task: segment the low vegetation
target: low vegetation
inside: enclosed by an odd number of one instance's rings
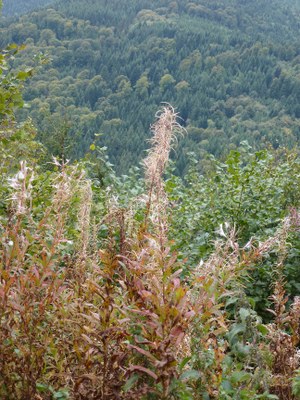
[[[54,159],[51,169],[44,170],[35,160],[22,161],[14,176],[7,172],[2,179],[1,238],[0,302],[1,326],[0,394],[3,399],[246,399],[295,399],[299,394],[299,299],[287,292],[287,274],[294,274],[291,265],[286,263],[292,256],[291,244],[299,232],[299,215],[296,208],[290,208],[283,215],[266,203],[256,204],[256,214],[265,212],[274,218],[272,235],[268,236],[270,228],[255,225],[255,217],[241,218],[248,203],[251,189],[254,207],[256,195],[251,177],[255,177],[260,169],[262,179],[273,156],[257,156],[257,161],[240,167],[240,178],[247,190],[244,198],[240,193],[240,210],[237,218],[230,207],[238,181],[222,188],[227,190],[228,207],[223,210],[223,217],[231,211],[231,219],[220,224],[213,240],[211,235],[205,252],[194,237],[197,217],[205,235],[208,207],[198,194],[199,184],[194,187],[198,202],[182,213],[186,196],[191,196],[189,186],[175,198],[175,177],[163,179],[172,144],[181,130],[173,109],[167,105],[159,114],[152,128],[152,147],[144,162],[145,182],[137,181],[133,186],[131,177],[116,180],[111,186],[98,185],[86,175],[84,164],[73,165]],[[288,165],[296,172],[294,158],[287,158],[285,162],[279,161],[271,174],[272,186],[261,186],[261,196],[268,196],[271,189],[280,192],[287,178],[284,172]],[[265,294],[257,290],[256,283],[264,285],[270,289],[269,310],[256,310],[254,297],[264,299]],[[238,173],[230,170],[232,154],[222,178],[224,182]],[[2,142],[15,149],[14,134],[2,138]],[[266,237],[261,242],[254,236],[245,243],[246,236],[255,231]],[[197,177],[206,191],[211,178]],[[193,250],[202,249],[204,259],[198,260]],[[0,167],[5,170],[9,157],[3,157]],[[214,182],[221,182],[218,170],[214,175]],[[191,219],[190,232],[186,220],[188,211]],[[18,146],[32,146],[32,142],[23,141]],[[183,217],[180,223],[175,217],[179,211]],[[215,196],[221,203],[223,193]],[[213,215],[210,222],[214,224],[217,217]],[[285,198],[288,208],[292,200]],[[213,196],[208,190],[207,201]],[[211,213],[219,211],[217,204]],[[2,132],[7,130],[3,120]]]

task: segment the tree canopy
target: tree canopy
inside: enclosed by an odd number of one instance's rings
[[[220,1],[153,1],[149,4],[141,0],[125,1],[75,1],[69,2],[58,1],[48,9],[42,9],[15,19],[2,22],[0,46],[4,47],[8,43],[26,43],[26,49],[14,63],[31,65],[35,54],[41,52],[47,55],[49,63],[37,71],[30,85],[26,88],[24,98],[30,106],[22,112],[22,117],[30,115],[40,130],[39,138],[55,153],[50,142],[52,119],[69,121],[69,135],[76,138],[76,145],[64,151],[72,160],[82,155],[95,140],[95,134],[101,134],[98,140],[109,149],[109,155],[118,172],[125,171],[142,157],[145,147],[142,139],[146,138],[152,115],[161,102],[170,102],[179,111],[189,135],[182,142],[176,154],[178,172],[185,169],[184,154],[192,150],[203,159],[203,169],[210,153],[222,158],[232,149],[236,149],[244,139],[256,149],[271,146],[275,148],[285,145],[292,148],[299,142],[300,90],[298,65],[300,49],[299,44],[299,1]]]

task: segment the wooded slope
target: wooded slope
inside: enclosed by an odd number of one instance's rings
[[[183,1],[108,1],[75,0],[66,2],[57,2],[53,8],[36,12],[2,24],[0,46],[10,42],[26,43],[27,47],[18,63],[32,64],[33,55],[41,51],[49,57],[49,63],[39,68],[24,96],[30,105],[25,114],[31,116],[40,129],[40,138],[54,154],[75,157],[82,156],[94,140],[108,147],[110,157],[119,172],[123,172],[140,159],[145,148],[144,141],[148,134],[151,117],[161,102],[169,102],[176,107],[189,134],[183,141],[176,154],[178,169],[182,171],[185,165],[185,153],[192,150],[203,160],[211,153],[221,157],[245,139],[255,148],[286,145],[293,148],[299,140],[300,95],[299,44],[300,11],[299,1],[219,1],[213,0]],[[102,134],[95,139],[94,133]]]

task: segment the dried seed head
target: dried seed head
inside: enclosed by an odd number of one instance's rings
[[[166,165],[169,159],[169,155],[172,148],[177,139],[176,134],[181,132],[182,134],[183,129],[177,121],[178,115],[170,105],[168,105],[156,114],[157,120],[151,128],[153,136],[150,140],[152,146],[149,151],[147,156],[144,161],[145,173],[145,177],[148,184],[155,189],[159,191],[162,185],[162,176]]]

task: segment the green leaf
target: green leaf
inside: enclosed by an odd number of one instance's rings
[[[226,301],[225,306],[226,308],[231,305],[236,304],[239,299],[238,297],[229,297]]]
[[[243,323],[245,323],[245,321],[247,318],[248,317],[252,314],[251,313],[249,309],[242,308],[239,310],[239,314]]]
[[[69,391],[68,393],[67,389],[62,389],[58,391],[53,393],[53,399],[60,400],[65,400],[69,399]]]
[[[39,393],[42,393],[49,392],[49,390],[50,390],[48,385],[43,383],[36,383],[36,388]]]
[[[269,392],[264,392],[264,393],[260,395],[256,395],[255,399],[270,400],[268,399],[273,400],[277,400],[279,399],[278,396],[271,394],[267,393]]]
[[[134,385],[134,384],[138,381],[139,377],[137,374],[133,374],[127,381],[124,386],[123,388],[125,392],[128,392]]]
[[[230,343],[232,343],[237,335],[245,331],[245,326],[242,324],[234,324],[232,328],[228,334],[228,339]]]
[[[191,357],[185,357],[180,364],[180,366],[179,366],[181,370],[182,370],[185,366],[191,359]]]
[[[199,379],[201,375],[200,375],[199,371],[195,370],[188,370],[181,374],[181,380],[195,380]]]
[[[231,377],[231,381],[234,385],[235,384],[239,382],[244,382],[251,378],[251,374],[243,371],[236,371],[235,373],[234,371]]]
[[[263,336],[267,335],[269,332],[268,328],[264,325],[263,324],[259,324],[258,323],[257,328],[260,333],[262,333]]]
[[[23,355],[22,354],[20,350],[21,349],[16,349],[18,348],[14,349],[14,352],[19,356]]]
[[[223,383],[221,384],[223,389],[227,392],[230,392],[232,390],[232,386],[229,380],[225,380],[221,382]]]

